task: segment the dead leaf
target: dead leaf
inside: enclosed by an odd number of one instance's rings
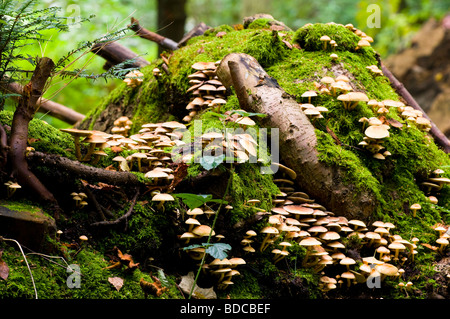
[[[5,261],[2,260],[2,258],[3,250],[0,250],[0,278],[1,278],[6,281],[9,275],[9,268]]]
[[[118,277],[109,277],[108,280],[116,289],[118,291],[122,288],[124,281],[122,278]]]
[[[212,287],[210,288],[201,288],[195,284],[194,289],[192,295],[194,298],[201,299],[217,299],[217,296],[215,292]],[[194,278],[194,274],[193,272],[189,272],[186,276],[181,276],[182,279],[179,285],[180,289],[185,293],[189,295],[194,284],[195,279]]]
[[[426,243],[422,243],[421,245],[430,249],[434,251],[435,251],[439,248],[438,247],[434,246],[431,245]]]
[[[154,282],[150,282],[146,281],[142,278],[140,280],[140,284],[141,288],[144,292],[146,298],[149,293],[158,297],[160,297],[164,292],[168,291],[168,287],[163,287],[160,281],[157,277],[153,276],[152,275],[152,280],[153,278]]]

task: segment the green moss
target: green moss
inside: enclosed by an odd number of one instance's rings
[[[33,118],[29,124],[29,145],[33,147],[37,151],[53,154],[56,154],[73,159],[76,157],[73,155],[74,146],[72,138],[69,134],[62,132],[38,118]],[[13,112],[7,111],[0,111],[0,124],[12,125]]]
[[[335,40],[338,46],[332,49],[328,42],[326,46],[326,52],[335,51],[340,53],[341,51],[354,52],[360,38],[351,31],[343,26],[336,24],[327,24],[317,23],[315,24],[307,25],[298,29],[295,33],[294,37],[294,41],[300,45],[302,49],[309,51],[320,51],[324,49],[324,42],[320,41],[320,38],[325,35],[329,36],[331,40]],[[358,53],[364,52],[365,53],[374,54],[373,49],[361,48]]]
[[[268,174],[261,174],[259,166],[251,163],[246,163],[238,165],[233,173],[232,185],[230,194],[232,198],[233,213],[232,220],[233,224],[243,218],[247,218],[253,215],[256,211],[250,207],[246,207],[245,202],[251,199],[256,199],[260,200],[260,204],[257,205],[258,208],[268,211],[272,208],[272,198],[280,192],[278,188],[273,182],[273,176]],[[254,186],[258,184],[258,188]]]

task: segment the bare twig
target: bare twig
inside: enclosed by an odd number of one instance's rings
[[[0,240],[7,241],[11,241],[17,244],[23,256],[29,272],[31,277],[32,282],[35,294],[35,299],[38,299],[38,296],[35,284],[33,275],[32,274],[31,269],[28,263],[27,259],[19,242],[13,239],[11,239],[5,238],[0,236]]]
[[[116,225],[122,222],[122,221],[126,221],[131,215],[133,213],[134,207],[135,205],[140,192],[138,188],[131,202],[131,204],[127,212],[123,215],[115,220],[111,221],[104,221],[93,223],[92,222],[91,226],[97,226],[112,225]]]
[[[138,20],[132,17],[131,19],[131,23],[128,27],[133,31],[140,37],[151,41],[156,43],[165,48],[171,50],[177,50],[178,48],[178,44],[174,41],[170,39],[153,32],[150,31],[146,29],[141,26],[140,25]]]

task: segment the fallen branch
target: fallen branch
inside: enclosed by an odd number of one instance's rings
[[[77,178],[83,179],[89,182],[102,182],[116,186],[138,186],[142,184],[134,174],[127,172],[112,171],[85,165],[77,161],[71,160],[67,158],[52,154],[48,154],[40,152],[31,152],[26,159],[35,165],[43,165],[72,175]]]
[[[91,48],[91,52],[95,53],[95,54],[103,58],[108,62],[102,67],[106,70],[115,65],[123,62],[127,60],[134,60],[128,67],[135,67],[140,68],[150,64],[148,61],[140,57],[135,53],[129,49],[122,45],[116,42],[110,42],[108,43],[100,43],[96,44]]]
[[[115,220],[111,221],[103,221],[92,223],[91,226],[95,226],[116,225],[122,222],[122,221],[126,221],[131,215],[133,211],[135,205],[140,192],[139,193],[139,189],[137,189],[135,194],[132,200],[129,208],[127,212],[123,215]]]
[[[79,113],[74,110],[63,105],[44,98],[40,97],[37,102],[38,107],[37,112],[44,113],[61,120],[69,124],[75,124],[80,121],[82,121],[85,117],[83,114]],[[23,90],[23,86],[16,82],[11,82],[9,83],[3,84],[0,86],[0,90],[6,93],[22,94]],[[19,100],[19,97],[12,97],[17,101]],[[6,83],[3,80],[2,83]]]
[[[138,20],[132,17],[131,19],[131,23],[128,27],[133,31],[140,37],[151,41],[156,43],[165,48],[173,51],[178,49],[178,44],[174,41],[170,39],[153,32],[150,31],[146,29],[141,26],[140,25]]]
[[[417,110],[421,111],[423,115],[422,116],[429,120],[431,124],[431,128],[429,132],[433,137],[436,143],[443,148],[446,153],[450,153],[450,143],[449,139],[445,136],[433,122],[416,101],[409,92],[404,86],[390,71],[387,67],[381,64],[383,73],[390,81],[392,86],[397,92],[406,102],[410,106]]]

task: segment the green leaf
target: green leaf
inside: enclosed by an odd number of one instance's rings
[[[164,273],[162,269],[158,269],[158,276],[157,276],[163,286],[168,287],[170,286],[170,284]]]
[[[193,209],[201,206],[205,204],[208,200],[207,201],[208,196],[211,196],[212,199],[212,195],[201,195],[194,194],[188,193],[180,193],[178,194],[171,194],[174,196],[182,199],[183,203],[187,205],[189,209]]]
[[[210,202],[226,204],[229,202],[219,199],[213,199],[211,194],[205,195],[207,194],[199,194],[183,193],[180,193],[176,194],[171,194],[174,196],[178,198],[182,199],[183,203],[187,205],[189,209],[193,209],[201,206],[209,202]]]
[[[231,246],[229,244],[221,243],[212,243],[214,244],[210,244],[207,249],[206,247],[205,253],[207,253],[213,257],[222,260],[228,257],[227,250],[231,250]]]

